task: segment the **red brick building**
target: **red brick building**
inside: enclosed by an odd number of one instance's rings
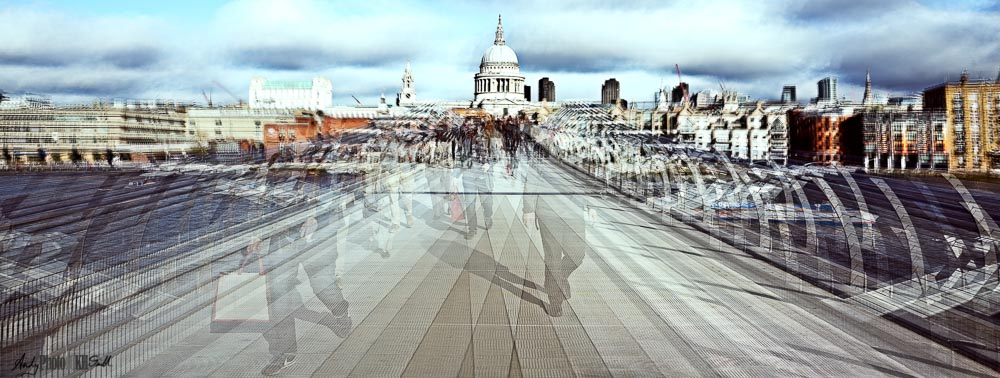
[[[328,135],[333,135],[342,130],[355,129],[367,127],[370,123],[372,119],[358,117],[346,118],[323,116],[322,119],[321,131]]]
[[[320,132],[319,122],[310,114],[304,113],[295,116],[293,122],[288,122],[268,123],[263,126],[263,136],[266,156],[271,156],[284,148],[290,149],[296,151],[302,149],[312,141],[317,138]]]
[[[863,119],[851,110],[840,108],[832,109],[798,109],[790,111],[788,115],[789,125],[789,153],[792,161],[803,162],[835,162],[843,164],[859,164],[863,161],[864,141],[863,135],[864,129]]]

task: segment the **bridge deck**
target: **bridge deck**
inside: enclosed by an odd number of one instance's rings
[[[333,205],[335,216],[317,223],[313,234],[306,219],[332,210],[298,211],[295,180],[284,180],[269,188],[265,203],[246,201],[264,188],[246,186],[248,176],[182,175],[135,187],[138,173],[79,178],[47,175],[0,183],[13,198],[2,202],[13,227],[3,229],[0,321],[4,374],[18,356],[93,354],[112,355],[108,376],[255,376],[276,356],[295,352],[295,364],[280,372],[287,375],[421,375],[626,375],[991,376],[996,373],[883,317],[902,306],[924,308],[935,315],[943,301],[914,300],[910,294],[917,288],[907,282],[842,299],[672,218],[647,211],[549,159],[524,162],[509,176],[501,166],[485,174],[480,166],[460,170],[413,167],[381,177],[381,188],[368,188],[365,202],[350,194],[324,194],[319,202]],[[217,273],[226,269],[221,257],[241,251],[253,234],[269,240],[268,275],[273,321],[255,330],[212,328]],[[76,274],[85,279],[71,290],[67,278],[70,239],[86,233],[86,263]],[[453,204],[447,193],[458,191],[464,219],[432,216]],[[412,198],[413,225],[396,228],[391,225],[405,220],[406,198]],[[270,213],[259,222],[245,222],[263,207]],[[48,185],[18,188],[40,180]],[[477,232],[467,233],[474,218]]]
[[[553,162],[544,160],[521,164],[513,178],[496,168],[490,190],[461,197],[478,204],[478,224],[485,227],[484,203],[494,208],[489,227],[469,236],[465,224],[472,214],[466,210],[466,220],[433,219],[433,201],[443,200],[433,171],[417,171],[411,188],[405,179],[399,190],[413,193],[414,225],[393,231],[389,210],[369,214],[357,202],[346,208],[345,222],[321,228],[317,234],[339,233],[313,249],[319,252],[291,261],[298,284],[282,297],[296,297],[282,313],[295,319],[291,334],[263,337],[258,333],[209,333],[210,304],[185,316],[195,319],[166,326],[186,328],[162,333],[173,335],[168,347],[128,372],[137,376],[256,375],[271,358],[275,344],[296,352],[295,364],[282,371],[286,375],[421,376],[657,375],[674,376],[728,375],[791,376],[991,376],[992,371],[856,305],[841,300],[682,223],[642,211]],[[314,292],[322,291],[324,283],[342,296],[351,321],[335,318]],[[524,201],[537,201],[534,215],[541,227],[525,222]],[[336,262],[310,274],[306,269],[332,257]],[[475,182],[459,190],[473,194]]]

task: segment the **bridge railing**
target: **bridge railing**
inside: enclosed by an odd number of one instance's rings
[[[995,366],[1000,366],[1000,328],[995,319],[1000,313],[1000,284],[997,261],[999,229],[992,216],[1000,213],[1000,184],[975,183],[979,190],[968,190],[963,182],[948,173],[932,179],[910,180],[874,177],[842,167],[784,167],[773,163],[765,165],[731,161],[725,154],[695,150],[663,142],[651,136],[625,134],[605,126],[605,115],[586,110],[562,109],[531,131],[536,141],[564,163],[604,183],[608,189],[632,199],[648,212],[678,219],[850,301],[861,304],[880,315],[890,315],[945,344]]]
[[[3,277],[4,302],[0,303],[0,349],[5,357],[25,353],[29,355],[70,356],[99,352],[114,354],[127,353],[130,357],[119,360],[125,363],[115,367],[116,374],[124,374],[132,367],[153,357],[192,328],[176,326],[184,322],[201,322],[206,319],[191,319],[193,313],[210,307],[215,294],[211,289],[214,278],[213,265],[242,251],[252,238],[270,237],[301,224],[310,215],[303,210],[335,202],[347,208],[359,183],[303,201],[291,201],[252,217],[243,217],[221,228],[210,230],[191,230],[187,238],[157,249],[144,245],[115,256],[115,261],[92,260],[78,268],[42,269],[37,264],[28,267],[25,278]],[[159,206],[169,207],[186,217],[203,216],[202,212],[190,210],[198,206],[197,197],[180,195],[184,186],[164,184],[160,189],[164,195],[151,200]],[[127,207],[116,207],[116,214],[126,217],[125,222],[140,223],[138,233],[159,232],[155,222],[143,222],[143,215],[151,212],[129,211]],[[197,193],[212,192],[225,179],[216,174],[198,174],[193,181],[208,181]],[[399,175],[401,171],[382,171],[375,174],[384,176]],[[30,243],[44,244],[50,241],[38,239]],[[320,237],[311,244],[316,245],[324,240]],[[126,198],[115,198],[119,201],[128,202]],[[319,211],[329,214],[333,209]],[[31,225],[42,224],[32,220]]]

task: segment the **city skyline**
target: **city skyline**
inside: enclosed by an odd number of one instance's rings
[[[719,88],[720,82],[753,98],[778,100],[783,84],[796,84],[800,102],[816,95],[816,81],[828,76],[839,76],[839,96],[861,101],[866,68],[871,70],[874,91],[901,96],[956,77],[965,68],[973,78],[995,78],[1000,52],[995,36],[1000,30],[1000,4],[981,1],[946,2],[887,1],[870,4],[863,2],[774,2],[763,5],[735,2],[700,4],[629,1],[612,3],[582,1],[569,5],[487,2],[466,4],[431,1],[397,4],[336,3],[308,0],[277,3],[264,1],[173,2],[166,5],[103,1],[80,4],[64,1],[37,1],[0,4],[4,44],[0,49],[0,88],[10,93],[31,92],[49,95],[58,102],[88,102],[95,98],[119,97],[203,102],[201,91],[211,92],[216,102],[236,102],[215,81],[245,100],[250,78],[303,79],[324,75],[333,82],[334,104],[353,105],[352,95],[373,106],[383,92],[390,99],[398,92],[405,62],[412,64],[416,93],[422,99],[467,100],[473,95],[467,78],[476,71],[481,52],[492,43],[496,14],[503,13],[507,42],[517,53],[527,83],[547,76],[559,84],[560,100],[600,100],[600,84],[611,76],[621,81],[621,97],[633,101],[650,101],[661,84],[669,90],[676,85],[675,62],[693,91]]]

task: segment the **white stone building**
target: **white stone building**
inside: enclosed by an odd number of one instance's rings
[[[144,157],[161,160],[182,154],[193,146],[192,139],[186,134],[185,117],[182,107],[166,104],[137,105],[133,104],[118,106],[99,104],[88,106],[54,106],[33,101],[18,102],[0,108],[0,146],[4,150],[0,160],[11,159],[23,162],[41,161],[43,155],[50,161],[70,161],[74,160],[97,161],[103,160],[108,150],[125,160],[140,160]]]
[[[396,105],[399,106],[410,106],[416,104],[416,93],[413,85],[414,81],[409,61],[407,62],[402,81],[401,91],[397,94]]]
[[[788,149],[787,128],[788,121],[787,116],[788,106],[782,105],[765,106],[762,102],[751,104],[745,103],[729,107],[721,106],[710,109],[693,109],[687,105],[668,117],[670,126],[667,133],[677,137],[678,142],[699,150],[719,152],[736,159],[757,160],[773,160],[784,164]]]
[[[263,126],[267,124],[287,122],[291,122],[297,114],[295,110],[283,108],[272,108],[254,109],[213,107],[215,108],[188,108],[186,114],[187,118],[186,127],[188,136],[199,143],[206,143],[212,141],[243,141],[262,142],[264,138]]]
[[[505,113],[512,115],[529,107],[529,102],[524,99],[524,86],[525,76],[520,73],[518,59],[513,49],[506,45],[502,23],[499,18],[497,27],[494,44],[487,49],[482,58],[479,73],[474,76],[474,95],[473,106],[482,108],[491,113],[501,115]]]
[[[321,77],[314,78],[310,81],[282,80],[269,80],[258,77],[251,80],[249,92],[249,107],[255,109],[306,109],[313,110],[332,106],[333,88],[332,82],[328,79]]]

